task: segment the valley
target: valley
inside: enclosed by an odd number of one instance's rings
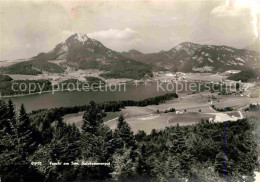
[[[107,48],[101,43],[82,34],[74,34],[65,41],[59,44],[52,50],[46,53],[41,53],[36,56],[26,60],[21,60],[0,62],[0,91],[4,100],[11,98],[16,106],[23,103],[29,112],[33,112],[37,110],[77,106],[81,107],[87,104],[92,100],[99,104],[111,101],[138,101],[163,95],[167,93],[177,93],[179,97],[156,105],[134,106],[127,106],[115,112],[108,111],[103,123],[114,131],[117,127],[119,117],[122,113],[135,135],[142,131],[150,133],[174,126],[188,126],[198,124],[203,120],[213,123],[228,121],[236,121],[248,117],[258,117],[259,111],[253,112],[247,110],[251,103],[260,104],[259,89],[259,52],[225,46],[203,45],[186,42],[180,44],[167,51],[145,54],[136,50],[120,53]],[[76,82],[85,83],[103,82],[108,87],[122,84],[126,85],[126,90],[104,91],[87,91],[68,90],[53,92],[53,85]],[[22,93],[17,92],[13,93],[10,89],[11,84],[24,82],[47,83],[48,87],[41,93],[36,92],[31,94],[26,92]],[[66,114],[61,118],[65,124],[74,124],[81,131],[84,112],[80,111]]]
[[[84,0],[14,1],[0,1],[1,12],[0,65],[0,182],[223,182],[249,182],[260,181],[260,11],[260,0],[162,0],[126,0]]]
[[[123,109],[119,112],[109,112],[107,116],[104,120],[105,124],[111,128],[111,129],[115,129],[117,124],[117,119],[120,114],[123,114],[134,132],[135,134],[140,130],[150,133],[154,129],[161,130],[167,127],[173,126],[178,124],[179,126],[192,125],[201,122],[201,120],[208,120],[212,122],[235,121],[244,118],[245,116],[249,116],[251,112],[246,112],[245,109],[252,103],[260,103],[259,97],[254,98],[250,98],[246,96],[243,97],[239,95],[227,96],[221,96],[215,93],[213,94],[209,92],[204,92],[200,93],[188,95],[186,94],[180,94],[178,99],[174,99],[165,103],[158,105],[154,105],[143,107],[127,107]],[[64,122],[70,124],[75,123],[76,126],[80,128],[83,122],[82,118],[84,113],[71,114],[64,116]],[[218,107],[231,107],[235,110],[228,112],[220,112],[213,110],[209,102],[208,97],[212,98],[212,96],[216,97],[212,103]],[[164,113],[167,110],[173,108],[177,111],[173,112]]]

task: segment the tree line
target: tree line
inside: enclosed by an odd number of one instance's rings
[[[38,93],[41,91],[49,91],[52,89],[52,85],[50,81],[42,79],[43,80],[14,80],[10,77],[9,76],[0,74],[0,90],[1,96],[19,95],[33,93]],[[40,90],[39,84],[42,88],[42,90]]]
[[[35,75],[42,74],[44,70],[50,73],[62,73],[65,71],[61,67],[54,63],[49,62],[45,61],[33,60],[29,60],[31,61],[26,61],[14,64],[6,67],[2,67],[0,70],[2,73],[9,74],[14,74],[31,75]]]
[[[259,76],[259,73],[256,73],[258,72],[252,69],[247,69],[249,70],[242,70],[242,71],[238,73],[232,74],[228,77],[228,79],[238,81],[247,82],[255,80],[257,80]]]
[[[150,105],[157,105],[173,99],[178,98],[178,94],[174,93],[169,93],[162,95],[153,97],[138,101],[131,100],[115,101],[110,101],[98,104],[100,108],[106,112],[116,112],[128,106],[135,106],[144,107]],[[81,112],[86,110],[87,109],[87,105],[83,105],[81,106],[77,106],[63,107],[48,109],[42,109],[34,111],[33,111],[29,114],[33,116],[35,115],[37,118],[37,115],[44,113],[48,113],[49,117],[51,117],[54,119],[58,117],[61,117],[67,114],[71,114]]]
[[[260,104],[258,103],[253,103],[255,104],[251,104],[244,110],[247,111],[251,111],[255,112],[260,111]]]
[[[233,111],[233,108],[231,107],[218,108],[217,109],[215,105],[212,105],[212,108],[217,111],[220,112],[224,112]]]

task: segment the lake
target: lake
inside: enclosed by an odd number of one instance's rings
[[[129,84],[125,86],[125,91],[123,90],[124,86],[118,87],[116,91],[112,91],[108,89],[107,91],[69,91],[50,93],[39,94],[26,96],[16,97],[11,98],[16,106],[16,107],[20,107],[23,102],[28,112],[35,110],[46,108],[53,108],[57,107],[70,106],[83,105],[89,103],[89,101],[93,100],[98,103],[101,103],[107,101],[130,100],[142,100],[146,98],[162,95],[168,93],[176,92],[176,87],[173,91],[173,83],[169,87],[169,83],[163,83],[161,88],[157,86],[158,82],[150,82],[149,85],[137,85],[139,86]],[[182,93],[187,91],[181,91]]]

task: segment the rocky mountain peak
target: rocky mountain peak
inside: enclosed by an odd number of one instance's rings
[[[86,41],[88,41],[90,38],[85,34],[80,33],[76,33],[70,36],[70,37],[66,39],[65,43],[69,44],[72,43],[82,43],[84,45]]]

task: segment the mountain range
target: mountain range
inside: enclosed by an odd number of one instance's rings
[[[226,46],[206,45],[197,44],[189,42],[185,42],[178,45],[167,51],[162,51],[155,53],[148,53],[146,54],[136,50],[131,50],[127,52],[121,52],[114,51],[106,47],[100,42],[90,38],[85,34],[79,34],[77,33],[72,35],[63,42],[55,46],[54,49],[46,53],[41,53],[36,56],[31,58],[29,68],[29,69],[38,68],[36,69],[49,72],[55,70],[61,71],[57,66],[64,70],[65,68],[70,67],[77,69],[98,69],[106,71],[102,76],[109,78],[129,78],[138,79],[147,76],[151,76],[153,70],[166,70],[186,72],[220,72],[232,69],[238,69],[259,68],[260,52],[243,49],[238,49]],[[19,70],[15,66],[19,65],[19,63],[2,69],[2,71],[10,74],[10,70]],[[62,64],[56,65],[55,60],[63,60]]]
[[[259,52],[242,49],[238,49],[226,46],[204,45],[196,44],[188,42],[184,42],[167,51],[161,51],[157,53],[143,54],[140,52],[135,50],[131,50],[128,52],[124,52],[122,53],[125,57],[132,58],[138,61],[148,64],[156,65],[156,66],[175,71],[181,71],[185,72],[196,71],[218,71],[222,72],[231,69],[235,69],[258,68],[259,66],[260,56]]]

